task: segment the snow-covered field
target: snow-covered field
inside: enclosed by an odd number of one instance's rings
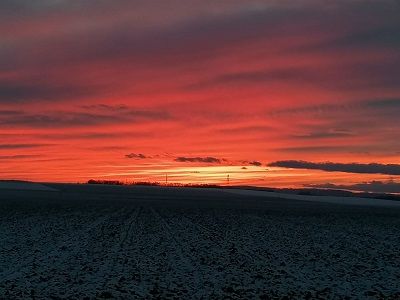
[[[400,210],[396,208],[355,207],[282,199],[255,197],[231,194],[222,191],[182,189],[66,186],[51,186],[62,192],[53,198],[44,198],[31,192],[28,198],[0,193],[0,299],[57,298],[91,299],[96,298],[145,298],[220,299],[225,297],[233,299],[268,299],[272,297],[305,298],[389,298],[398,299],[400,295]]]

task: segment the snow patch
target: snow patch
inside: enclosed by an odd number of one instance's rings
[[[389,207],[400,207],[400,201],[387,200],[370,198],[352,197],[323,196],[312,196],[304,195],[288,194],[273,192],[264,191],[248,190],[230,189],[226,189],[225,192],[241,195],[244,195],[260,197],[270,197],[291,200],[318,202],[338,204],[345,205],[370,206]]]
[[[47,186],[42,184],[30,182],[18,181],[0,181],[0,190],[19,190],[40,191],[58,191],[58,190]]]

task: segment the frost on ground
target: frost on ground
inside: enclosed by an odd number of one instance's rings
[[[323,203],[291,202],[277,199],[243,198],[222,193],[158,190],[154,193],[139,189],[84,193],[80,190],[69,190],[68,186],[64,194],[54,199],[0,199],[0,299],[45,298],[145,298],[220,299],[225,297],[234,299],[307,298],[400,298],[400,211],[395,209],[348,207]]]

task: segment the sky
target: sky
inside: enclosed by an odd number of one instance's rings
[[[400,138],[400,0],[297,1],[253,0],[84,0],[1,0],[0,9],[0,179],[69,182],[84,182],[91,178],[130,181],[164,181],[167,173],[169,182],[226,184],[228,175],[232,184],[286,187],[319,186],[400,192]]]

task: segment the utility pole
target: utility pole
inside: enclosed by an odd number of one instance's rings
[[[165,183],[167,186],[168,184],[168,175],[166,172]]]
[[[228,173],[227,178],[227,185],[229,185],[230,181],[230,176]]]

